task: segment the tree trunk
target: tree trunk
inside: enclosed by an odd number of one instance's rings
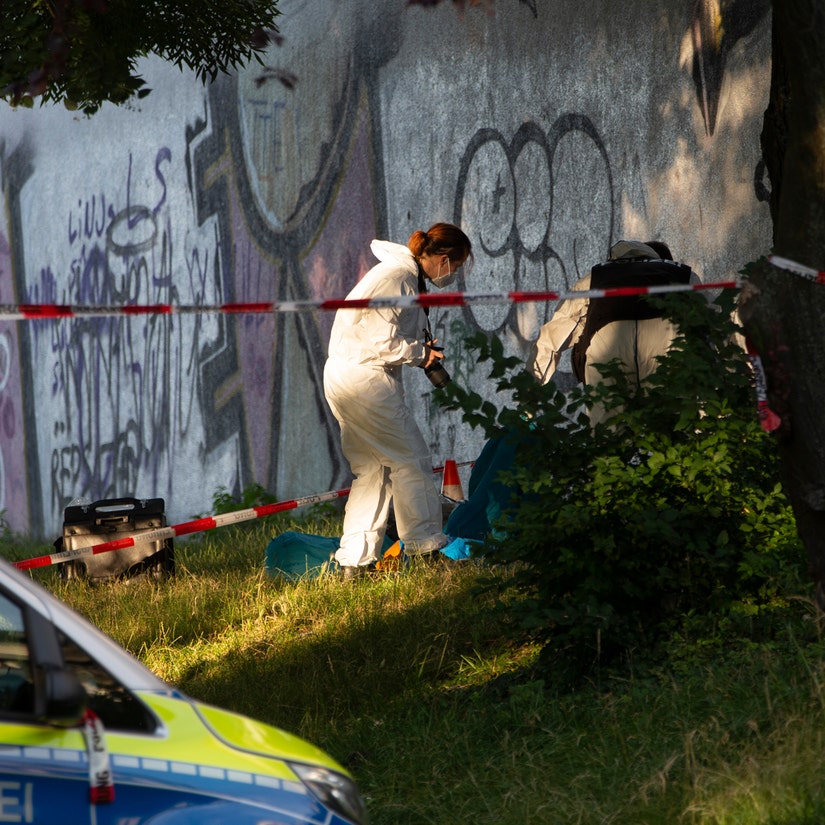
[[[767,377],[769,404],[783,421],[776,434],[779,441],[785,488],[793,507],[800,536],[807,552],[810,572],[817,586],[817,601],[825,609],[825,282],[821,284],[762,260],[753,270],[740,296],[740,313],[745,329],[761,357]],[[773,9],[772,81],[769,107],[765,114],[762,136],[763,153],[772,185],[771,205],[774,253],[818,271],[825,270],[825,46],[825,2],[821,0],[778,0]]]

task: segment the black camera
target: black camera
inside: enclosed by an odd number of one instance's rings
[[[443,388],[451,381],[451,377],[439,360],[438,362],[424,369],[425,374],[434,387],[439,388]]]
[[[451,380],[451,376],[443,365],[441,358],[428,367],[423,369],[428,379],[435,388],[444,388]],[[443,347],[437,347],[432,345],[432,337],[429,331],[424,329],[425,343],[432,349],[436,351],[443,351]]]

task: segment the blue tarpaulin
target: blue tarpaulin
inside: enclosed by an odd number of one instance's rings
[[[519,438],[508,434],[498,437],[489,439],[475,463],[469,480],[467,500],[458,504],[448,517],[443,531],[452,539],[440,552],[449,559],[458,561],[470,558],[474,545],[478,546],[490,535],[500,535],[494,527],[513,492],[499,480],[499,474],[513,465]],[[268,574],[294,580],[305,577],[311,578],[319,575],[326,569],[336,569],[334,554],[339,545],[340,538],[287,531],[271,540],[266,549],[265,569]],[[393,543],[387,537],[383,549],[384,553]]]
[[[327,569],[337,569],[333,556],[339,545],[339,538],[306,534],[295,531],[286,531],[270,541],[266,549],[265,570],[270,576],[296,580],[302,578],[313,578],[321,574]],[[472,543],[460,538],[453,538],[440,552],[446,557],[454,561],[460,561],[470,557]],[[391,539],[385,539],[383,550],[386,552],[392,544]]]
[[[495,523],[502,513],[513,492],[499,480],[499,473],[512,468],[519,440],[507,434],[488,440],[473,467],[468,485],[468,499],[457,506],[450,514],[444,528],[444,532],[451,536],[460,536],[468,540],[483,541],[489,534],[498,535],[494,528]]]

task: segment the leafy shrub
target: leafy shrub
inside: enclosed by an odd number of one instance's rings
[[[251,508],[258,506],[275,503],[278,499],[258,483],[253,483],[244,488],[243,492],[239,494],[230,493],[226,487],[220,487],[213,495],[213,512],[218,515]]]
[[[501,342],[481,334],[467,339],[467,346],[491,366],[490,376],[508,403],[502,410],[455,382],[439,393],[440,404],[461,411],[466,422],[483,428],[488,438],[514,438],[518,444],[515,465],[503,478],[514,495],[481,552],[490,563],[514,565],[517,572],[501,587],[512,588],[505,609],[517,627],[542,644],[542,663],[557,684],[574,682],[601,666],[652,648],[688,613],[724,611],[742,600],[757,607],[779,597],[787,582],[798,579],[801,553],[790,508],[780,488],[778,460],[772,441],[759,427],[747,358],[733,338],[737,329],[728,316],[696,293],[653,298],[679,326],[680,334],[643,391],[634,394],[617,362],[600,368],[606,382],[594,387],[576,387],[566,396],[551,384],[540,387],[518,359],[504,357]],[[596,403],[612,411],[608,419],[592,428],[587,413]]]
[[[299,509],[292,507],[279,513],[270,514],[267,518],[267,522],[275,534],[292,528],[296,522],[301,523],[304,532],[313,532],[323,535],[336,535],[341,533],[342,504],[334,501],[312,503]],[[212,514],[225,514],[278,503],[278,498],[257,482],[244,487],[241,493],[232,493],[224,486],[219,487],[213,495],[213,507]]]

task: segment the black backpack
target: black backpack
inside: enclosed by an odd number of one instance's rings
[[[597,265],[591,271],[590,290],[608,290],[625,287],[644,287],[684,283],[689,284],[692,271],[687,265],[671,261],[653,260],[612,261]],[[587,350],[595,333],[611,322],[623,320],[643,320],[663,316],[662,311],[651,306],[644,295],[615,296],[591,299],[589,303],[583,331],[578,341],[572,348],[571,361],[574,374],[579,381],[584,381]]]

